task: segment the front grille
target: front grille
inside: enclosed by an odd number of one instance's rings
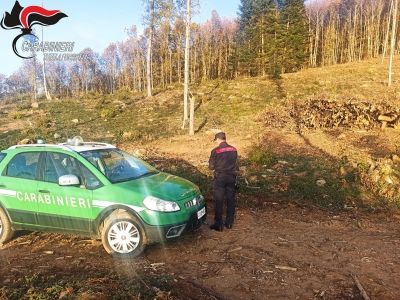
[[[190,216],[187,223],[186,224],[186,232],[189,232],[198,228],[205,222],[206,218],[206,213],[202,218],[198,219],[197,214],[197,212],[193,212]]]
[[[189,201],[184,204],[186,209],[188,209],[195,206],[200,204],[200,203],[204,201],[204,197],[202,195],[198,195],[198,196]]]

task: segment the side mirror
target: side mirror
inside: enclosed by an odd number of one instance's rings
[[[80,184],[79,180],[77,176],[72,174],[68,174],[60,177],[59,178],[58,182],[60,186],[79,186]]]

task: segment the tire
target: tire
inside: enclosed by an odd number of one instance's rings
[[[11,224],[9,220],[7,215],[1,207],[0,210],[0,245],[6,242],[11,239],[14,233],[14,231],[11,226]]]
[[[101,237],[103,246],[107,252],[117,257],[125,258],[127,257],[131,258],[139,255],[144,251],[146,244],[146,237],[142,226],[138,220],[134,216],[127,212],[123,211],[116,211],[106,218],[104,222],[104,226],[101,232]]]

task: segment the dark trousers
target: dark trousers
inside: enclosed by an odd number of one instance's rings
[[[236,179],[232,176],[222,176],[214,179],[214,188],[213,186],[215,201],[215,215],[214,217],[215,225],[222,226],[223,222],[222,217],[223,213],[224,199],[226,199],[227,208],[226,213],[226,224],[233,225],[234,221],[235,207],[235,194],[236,192],[235,187],[235,183]]]

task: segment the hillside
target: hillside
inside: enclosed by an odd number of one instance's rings
[[[295,107],[311,101],[320,105],[320,109],[344,107],[343,103],[368,103],[391,110],[384,113],[397,118],[399,106],[400,63],[396,55],[393,71],[393,86],[387,87],[388,61],[381,58],[338,66],[331,66],[284,75],[281,80],[273,81],[266,78],[243,78],[233,81],[216,81],[190,87],[196,101],[195,123],[196,135],[188,136],[188,129],[182,130],[182,87],[177,85],[156,93],[152,99],[147,99],[143,93],[120,91],[112,95],[82,95],[78,98],[40,101],[37,108],[28,101],[1,104],[0,124],[0,144],[3,149],[24,139],[45,138],[48,143],[58,143],[79,134],[86,140],[110,142],[143,158],[162,170],[184,177],[198,184],[206,198],[208,206],[208,224],[213,220],[212,176],[206,165],[216,131],[225,130],[229,142],[238,148],[241,189],[238,195],[236,223],[233,231],[211,232],[206,225],[193,234],[172,243],[148,247],[143,256],[130,262],[114,260],[105,253],[100,243],[63,235],[32,233],[23,234],[2,247],[2,270],[13,268],[12,274],[0,273],[0,280],[6,285],[0,292],[0,299],[27,299],[10,292],[17,288],[28,293],[29,283],[22,279],[25,271],[36,270],[27,277],[37,285],[36,295],[46,295],[45,289],[53,288],[53,296],[64,292],[64,299],[126,299],[128,293],[134,299],[150,299],[156,295],[146,288],[155,286],[167,292],[159,294],[159,299],[322,299],[363,299],[353,275],[357,275],[368,294],[376,299],[399,299],[397,263],[400,173],[400,131],[391,120],[383,130],[382,121],[370,119],[368,124],[342,123],[333,128],[299,126],[311,116],[304,112],[295,115]],[[143,290],[127,289],[126,285],[134,282]],[[79,279],[75,283],[66,280],[72,276]],[[52,263],[45,253],[52,250]],[[318,118],[318,111],[313,108],[312,117]]]
[[[230,142],[238,147],[240,155],[241,178],[244,194],[267,193],[288,200],[302,199],[325,206],[329,204],[340,207],[355,202],[362,204],[367,200],[360,195],[367,195],[369,200],[396,203],[397,197],[393,187],[397,185],[397,170],[393,162],[397,160],[399,131],[389,123],[386,130],[380,130],[381,122],[368,120],[369,127],[341,125],[336,127],[314,128],[306,127],[321,114],[321,108],[315,108],[316,102],[301,108],[301,113],[295,112],[294,105],[298,106],[308,101],[325,101],[334,106],[347,102],[390,105],[397,117],[399,98],[398,92],[400,63],[394,60],[392,87],[387,87],[388,60],[377,59],[308,70],[284,75],[281,80],[273,81],[263,78],[243,78],[233,81],[217,81],[190,87],[196,101],[195,123],[196,135],[188,136],[188,129],[182,131],[183,99],[181,86],[170,86],[167,90],[157,91],[152,99],[148,99],[141,93],[119,91],[112,95],[81,95],[77,98],[48,101],[40,101],[33,109],[29,100],[16,103],[2,104],[0,145],[3,149],[24,139],[35,140],[42,137],[51,143],[61,142],[76,135],[81,135],[85,140],[106,141],[140,154],[150,160],[157,160],[161,157],[178,158],[197,170],[198,174],[171,165],[159,166],[168,171],[186,176],[198,183],[205,192],[210,192],[207,176],[211,175],[205,164],[213,146],[212,137],[219,130],[225,131]],[[329,184],[316,188],[314,183],[321,178]],[[304,119],[297,121],[296,114]],[[325,112],[333,109],[325,107]],[[287,162],[283,166],[279,161]]]

